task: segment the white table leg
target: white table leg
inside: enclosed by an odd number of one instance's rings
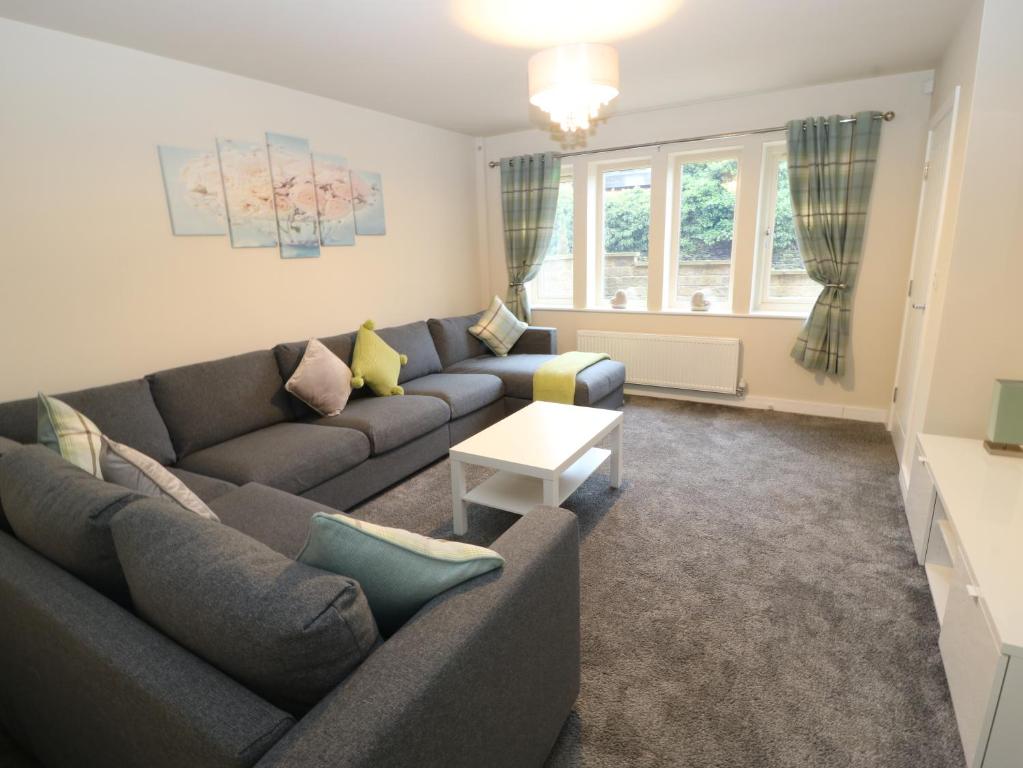
[[[453,531],[455,535],[464,535],[467,531],[467,504],[464,500],[466,489],[464,466],[463,462],[450,458],[451,476],[453,520]]]
[[[548,506],[558,506],[559,477],[554,477],[553,479],[543,479],[543,503]]]
[[[610,462],[610,486],[613,488],[619,488],[622,481],[623,448],[623,424],[621,421],[612,434],[612,444]]]

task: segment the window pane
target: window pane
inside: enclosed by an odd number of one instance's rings
[[[727,305],[730,289],[731,258],[734,234],[738,160],[732,159],[687,162],[681,163],[680,196],[680,226],[676,302],[681,305],[688,305],[694,291],[702,290],[708,299],[718,305]]]
[[[772,230],[771,262],[768,277],[767,298],[809,303],[816,299],[820,291],[820,285],[808,277],[799,251],[795,232],[789,186],[786,157],[782,156],[778,161],[775,209],[775,214]]]
[[[563,174],[560,182],[554,228],[551,241],[541,269],[535,281],[533,299],[537,304],[571,304],[573,296],[573,244],[574,222],[574,187],[572,177]]]
[[[625,290],[631,308],[645,308],[647,299],[651,169],[647,166],[633,169],[606,171],[602,174],[603,188],[603,277],[602,296],[605,301],[613,297],[617,290]]]

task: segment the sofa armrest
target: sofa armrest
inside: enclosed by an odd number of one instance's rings
[[[557,329],[552,327],[537,327],[529,326],[510,350],[510,354],[557,354]]]
[[[305,717],[259,762],[260,767],[386,768],[392,766],[522,768],[542,765],[578,695],[580,670],[578,525],[573,514],[553,507],[537,507],[491,545],[507,559],[504,567],[462,584],[431,601]]]

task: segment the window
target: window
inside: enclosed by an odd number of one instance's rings
[[[693,293],[701,290],[714,307],[730,311],[731,301],[732,260],[736,225],[736,198],[739,179],[739,158],[735,151],[680,155],[673,164],[674,190],[673,211],[675,224],[673,231],[672,250],[668,262],[670,304],[688,309]]]
[[[644,309],[647,304],[651,197],[651,166],[625,165],[612,168],[603,167],[600,174],[598,211],[600,215],[598,228],[601,238],[601,246],[599,254],[597,304],[604,307],[618,290],[625,290],[630,308]]]
[[[804,312],[813,304],[822,287],[808,276],[799,251],[795,231],[789,186],[786,154],[784,145],[766,145],[758,220],[759,232],[757,247],[757,270],[754,294],[754,310]]]
[[[571,306],[573,302],[574,185],[571,173],[563,169],[559,187],[554,229],[549,247],[538,275],[528,286],[532,303],[538,306]]]

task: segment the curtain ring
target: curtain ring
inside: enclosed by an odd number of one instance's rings
[[[835,288],[841,290],[846,290],[848,286],[843,283],[829,283],[824,285],[827,288]]]

